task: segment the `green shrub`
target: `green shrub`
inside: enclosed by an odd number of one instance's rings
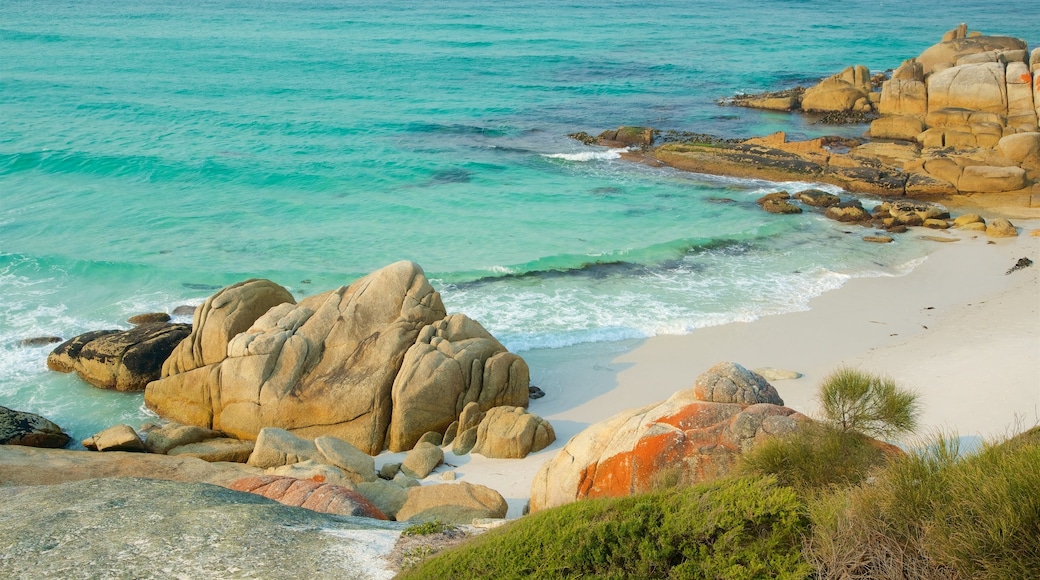
[[[422,536],[435,534],[454,529],[454,527],[437,520],[434,520],[420,523],[410,526],[402,531],[402,535],[407,536]]]
[[[1040,565],[1040,442],[1034,437],[1022,437],[997,445],[988,445],[977,453],[961,456],[956,439],[941,436],[932,444],[893,463],[878,474],[875,483],[813,499],[808,506],[813,529],[807,540],[805,554],[821,578],[901,578],[1000,579],[1034,578]]]
[[[804,507],[792,489],[778,486],[773,477],[744,477],[619,499],[586,500],[529,515],[438,555],[402,574],[401,578],[657,578],[693,579],[698,578],[807,578],[811,570],[800,554],[801,536],[807,529]]]
[[[825,417],[843,431],[860,433],[881,438],[887,438],[913,432],[916,428],[920,412],[916,396],[913,392],[900,390],[891,379],[873,375],[849,368],[840,368],[825,379],[821,386],[820,399]]]
[[[742,456],[739,470],[746,473],[775,475],[780,484],[791,486],[803,492],[807,492],[833,486],[850,486],[858,484],[886,462],[886,457],[882,450],[867,437],[859,433],[843,431],[829,424],[817,423],[806,423],[789,435],[767,440]]]

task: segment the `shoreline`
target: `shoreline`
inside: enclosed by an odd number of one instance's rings
[[[1040,265],[1004,274],[1022,256],[1040,263],[1040,237],[1028,236],[1029,231],[1040,227],[1040,220],[1022,221],[1017,238],[990,239],[977,232],[950,230],[946,234],[960,241],[938,245],[921,264],[905,275],[851,279],[840,288],[812,299],[807,310],[700,329],[692,333],[524,352],[546,397],[531,402],[530,411],[552,422],[558,440],[544,450],[520,460],[496,460],[470,455],[458,457],[446,452],[446,464],[427,479],[432,484],[443,470],[454,469],[461,480],[493,487],[507,499],[510,519],[521,516],[535,472],[571,438],[589,425],[627,409],[666,399],[675,391],[690,388],[698,375],[720,361],[734,361],[750,369],[769,367],[792,370],[802,374],[798,379],[771,381],[789,407],[812,416],[816,411],[815,394],[820,381],[837,367],[847,365],[892,377],[900,386],[918,392],[922,412],[919,438],[939,431],[964,437],[998,438],[1040,423]],[[399,460],[394,453],[377,456],[377,463]],[[932,235],[930,230],[916,229],[904,235]]]

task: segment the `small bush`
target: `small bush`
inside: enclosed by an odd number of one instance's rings
[[[618,499],[586,500],[529,515],[438,555],[402,574],[401,578],[611,578],[730,578],[806,578],[811,571],[800,552],[801,536],[808,529],[803,506],[792,489],[778,486],[773,477],[746,477]]]
[[[405,536],[422,536],[435,534],[444,532],[455,528],[438,520],[434,520],[420,523],[410,526],[400,533]]]
[[[808,505],[813,527],[804,552],[820,578],[878,579],[901,578],[1000,579],[1034,578],[1040,562],[1040,442],[1025,436],[962,457],[956,439],[939,436],[934,443],[891,464],[877,475],[876,483],[818,498]]]
[[[825,379],[820,391],[820,399],[825,417],[843,431],[860,433],[881,438],[889,438],[913,432],[916,428],[920,412],[915,393],[900,390],[891,379],[873,375],[849,368],[840,368]]]
[[[885,464],[886,458],[884,452],[867,437],[859,433],[843,431],[831,425],[819,423],[806,423],[790,435],[767,440],[742,456],[740,468],[743,472],[775,476],[780,484],[791,486],[803,492],[807,492],[833,486],[851,486],[859,483],[868,477],[870,473]]]

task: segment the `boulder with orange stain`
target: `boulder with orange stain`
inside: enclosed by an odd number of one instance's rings
[[[347,487],[325,483],[318,481],[273,475],[244,477],[229,484],[230,489],[252,493],[274,500],[286,505],[306,508],[317,512],[341,515],[365,517],[387,521],[387,516],[366,498],[358,492]]]
[[[530,508],[532,512],[586,498],[619,497],[651,491],[664,476],[676,476],[686,484],[706,481],[728,474],[739,456],[765,438],[790,432],[808,418],[784,406],[773,388],[761,377],[735,363],[720,363],[697,380],[701,387],[678,392],[664,402],[626,411],[591,426],[574,438],[539,470],[532,485]],[[704,383],[709,380],[717,383],[741,385],[735,389],[704,389]],[[742,402],[733,402],[735,392],[741,393]],[[705,400],[715,397],[728,401]],[[757,400],[751,393],[760,393]]]

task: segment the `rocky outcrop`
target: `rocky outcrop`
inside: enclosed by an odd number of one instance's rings
[[[50,369],[61,372],[76,372],[83,380],[97,387],[122,391],[142,391],[149,382],[158,379],[164,362],[174,349],[191,332],[191,326],[183,324],[147,323],[126,331],[112,330],[94,331],[77,336],[61,344],[52,351],[47,360],[47,365]]]
[[[191,457],[114,451],[102,453],[92,453],[59,449],[42,449],[10,445],[0,446],[0,486],[51,485],[86,479],[139,477],[186,482],[201,482],[223,485],[247,475],[259,474],[263,471],[243,465],[228,463],[212,463]]]
[[[453,524],[470,524],[475,519],[505,517],[508,507],[503,497],[496,491],[487,487],[464,482],[412,487],[408,490],[406,500],[396,512],[396,520],[401,521],[411,520],[426,521],[436,520]]]
[[[419,479],[424,478],[443,462],[444,458],[444,454],[440,447],[426,442],[419,442],[405,457],[401,465],[400,470],[405,475]]]
[[[428,431],[444,432],[459,416],[467,403],[476,402],[482,412],[500,405],[528,406],[529,371],[525,362],[518,356],[509,352],[478,323],[461,314],[454,314],[425,327],[407,352],[391,391],[393,409],[388,435],[388,448],[396,452],[411,449],[422,435]]]
[[[32,447],[55,448],[62,448],[70,441],[70,437],[55,423],[39,415],[13,410],[6,407],[0,406],[0,445],[19,445]]]
[[[164,454],[176,447],[200,442],[209,439],[223,437],[223,433],[201,427],[171,422],[147,433],[144,443],[145,448],[148,452]]]
[[[285,506],[261,496],[198,483],[191,484],[143,479],[85,481],[49,486],[6,489],[0,507],[0,545],[4,546],[2,569],[6,578],[70,578],[93,577],[178,578],[384,578],[373,544],[388,550],[403,526],[391,522],[336,516]]]
[[[120,424],[108,428],[90,437],[82,442],[83,446],[90,450],[103,451],[114,451],[145,452],[145,446],[139,435],[130,425]]]
[[[806,111],[819,112],[849,111],[868,112],[873,110],[870,98],[872,90],[869,70],[864,66],[858,65],[846,69],[822,81],[817,85],[806,90],[801,100],[801,108]]]
[[[472,451],[491,458],[511,458],[516,459],[525,457],[529,454],[544,449],[556,439],[555,433],[550,423],[520,407],[500,406],[488,411],[477,427],[476,441]]]
[[[322,513],[370,518],[380,520],[388,520],[387,516],[366,498],[358,492],[343,486],[281,476],[265,475],[245,478],[232,482],[228,487],[233,490],[256,494],[276,501],[284,505],[299,507]]]
[[[348,442],[329,436],[318,437],[312,441],[302,438],[282,429],[274,428],[264,428],[259,435],[252,453],[249,457],[247,463],[252,466],[260,468],[270,468],[296,464],[308,461],[314,461],[341,469],[350,480],[357,483],[376,479],[373,458],[355,447]]]
[[[255,445],[254,441],[220,437],[177,446],[169,450],[167,454],[173,456],[182,456],[198,458],[210,462],[223,462],[246,463],[254,449]]]
[[[161,416],[183,423],[212,428],[242,439],[256,438],[263,427],[278,427],[306,439],[327,435],[342,439],[372,456],[390,444],[393,450],[409,449],[427,431],[441,432],[456,418],[466,402],[478,402],[484,409],[503,404],[526,406],[529,374],[525,361],[510,353],[477,323],[461,315],[447,316],[439,295],[429,284],[418,264],[400,261],[338,289],[304,299],[296,304],[285,290],[269,281],[253,280],[221,290],[196,311],[194,329],[163,367],[162,378],[147,385],[144,402]]]
[[[624,496],[650,491],[660,479],[670,472],[688,484],[727,475],[740,454],[765,438],[791,432],[805,417],[782,405],[774,389],[762,378],[734,363],[723,363],[699,378],[695,388],[678,392],[666,401],[623,412],[591,426],[571,439],[553,458],[542,466],[532,484],[530,508],[532,512],[587,498]],[[710,398],[704,401],[697,394]]]

